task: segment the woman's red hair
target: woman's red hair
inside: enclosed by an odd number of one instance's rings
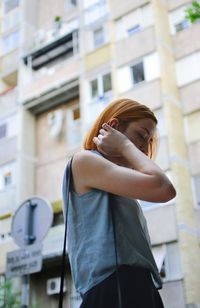
[[[145,105],[141,104],[136,101],[125,98],[115,100],[108,105],[101,113],[98,117],[88,133],[85,139],[83,146],[85,150],[97,150],[96,144],[92,141],[94,137],[98,136],[99,131],[102,127],[103,123],[107,123],[113,118],[117,118],[120,124],[124,124],[127,125],[131,122],[135,120],[145,119],[148,118],[153,120],[157,125],[157,120],[153,112]],[[157,137],[156,132],[149,144],[148,152],[148,156],[152,158],[155,154],[157,142]]]

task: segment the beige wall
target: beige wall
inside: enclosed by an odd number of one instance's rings
[[[122,97],[128,97],[135,100],[145,104],[149,107],[154,110],[160,107],[161,107],[162,102],[161,99],[160,80],[154,80],[150,82],[145,82],[137,85],[130,90],[120,95]]]
[[[145,210],[144,214],[147,220],[152,245],[156,245],[169,242],[172,241],[177,240],[177,231],[175,215],[174,204],[168,204],[170,205],[166,205]]]
[[[111,15],[112,19],[116,19],[121,16],[128,12],[133,10],[140,6],[141,6],[149,2],[148,0],[126,0],[126,3],[120,0],[110,0],[110,10],[112,14]]]
[[[149,27],[131,37],[126,38],[115,43],[115,62],[116,66],[119,66],[127,63],[154,51],[156,48],[155,40],[154,29],[153,27]]]
[[[200,84],[200,80],[193,82],[181,88],[180,87],[180,91],[181,101],[184,113],[188,113],[193,112],[199,109],[200,109],[200,99],[199,94]]]
[[[51,202],[56,201],[61,199],[61,186],[64,169],[68,158],[70,154],[68,150],[66,136],[66,110],[74,105],[78,104],[78,100],[74,100],[67,104],[60,106],[41,114],[36,117],[36,152],[37,157],[36,176],[35,189],[36,194],[47,198]],[[63,111],[64,117],[61,135],[58,139],[51,136],[50,132],[50,128],[48,124],[48,113],[54,111],[60,109]]]
[[[191,2],[187,0],[168,0],[167,2],[166,0],[169,10],[173,10],[177,8],[182,5],[189,3]]]
[[[199,30],[199,25],[198,23],[184,30],[177,33],[175,34],[177,35],[173,36],[173,46],[175,54],[176,59],[178,59],[182,57],[184,57],[192,53],[200,50]]]

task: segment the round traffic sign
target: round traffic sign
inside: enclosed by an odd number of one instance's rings
[[[53,211],[51,205],[48,201],[43,198],[35,196],[30,199],[28,199],[19,206],[15,213],[12,221],[11,232],[13,238],[17,245],[22,248],[29,245],[34,244],[40,243],[46,235],[48,231],[52,224],[53,218]]]

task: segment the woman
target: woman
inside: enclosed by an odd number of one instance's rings
[[[118,288],[120,284],[121,299],[123,308],[153,308],[164,307],[157,289],[161,288],[162,284],[151,250],[150,240],[145,219],[137,199],[153,202],[166,202],[175,197],[176,192],[172,184],[161,169],[151,160],[156,147],[156,129],[157,119],[151,110],[146,106],[129,99],[118,99],[107,106],[97,119],[87,136],[84,145],[84,149],[74,155],[72,163],[72,188],[70,192],[70,200],[68,216],[68,251],[75,287],[82,297],[81,308],[118,308]],[[114,237],[111,204],[114,212],[115,235]],[[119,265],[117,272],[116,268],[116,251]]]

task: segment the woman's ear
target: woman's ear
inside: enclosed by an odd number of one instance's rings
[[[116,129],[118,129],[119,124],[119,120],[117,118],[113,118],[109,120],[108,123],[110,126]]]

